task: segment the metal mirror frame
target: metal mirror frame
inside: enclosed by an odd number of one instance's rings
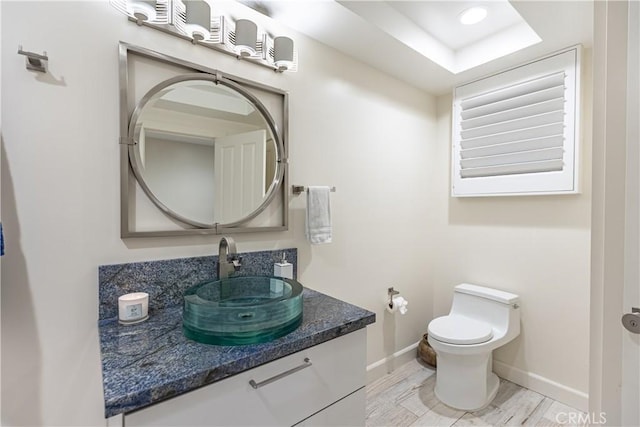
[[[284,171],[281,160],[283,156],[284,148],[276,125],[272,117],[266,108],[255,96],[233,81],[222,76],[218,73],[214,75],[201,73],[190,73],[168,79],[158,84],[148,91],[135,108],[130,120],[128,138],[134,143],[129,145],[129,157],[133,172],[139,184],[150,199],[160,210],[171,217],[189,225],[199,228],[236,227],[254,218],[264,211],[275,197],[277,189],[281,182]],[[215,84],[219,84],[233,89],[248,100],[260,113],[265,120],[274,139],[276,151],[276,168],[273,180],[262,203],[251,212],[238,220],[228,223],[202,223],[186,217],[174,211],[159,199],[148,185],[144,177],[142,162],[137,148],[138,142],[135,138],[139,131],[138,120],[147,104],[162,90],[174,84],[188,81],[209,81]]]
[[[288,116],[288,95],[285,91],[244,79],[147,49],[120,42],[119,49],[120,98],[121,190],[121,237],[145,237],[214,234],[238,232],[283,231],[288,230],[288,175],[287,138]],[[252,212],[234,222],[205,224],[185,217],[172,210],[156,197],[145,181],[142,172],[141,162],[134,138],[136,131],[136,123],[144,108],[151,98],[161,90],[175,83],[191,80],[204,80],[223,85],[236,91],[246,98],[260,113],[268,124],[276,146],[276,168],[273,180],[262,203]],[[128,72],[128,57],[130,53],[189,69],[194,71],[162,81],[149,90],[136,104],[133,112],[129,115]],[[133,194],[130,189],[132,176],[156,207],[168,216],[189,227],[179,230],[131,231],[131,209],[130,198]],[[283,96],[283,132],[281,133],[271,115],[262,102],[245,87],[251,87],[278,95]],[[274,200],[279,191],[282,196],[282,225],[257,227],[243,226],[263,212]]]

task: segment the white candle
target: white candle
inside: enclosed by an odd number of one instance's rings
[[[148,293],[140,292],[123,295],[118,298],[119,318],[120,323],[135,323],[148,319],[148,305],[149,297]]]

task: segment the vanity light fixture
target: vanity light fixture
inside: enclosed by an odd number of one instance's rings
[[[189,35],[193,38],[194,42],[208,40],[211,38],[211,10],[209,4],[202,0],[185,0],[184,3],[186,11],[186,18],[184,28],[188,35]]]
[[[292,39],[288,37],[283,36],[279,36],[274,39],[274,46],[273,53],[274,63],[279,71],[284,71],[288,70],[292,68],[294,64],[294,44]]]
[[[242,57],[252,56],[256,55],[256,48],[258,35],[257,26],[254,22],[246,19],[240,19],[235,22],[235,37],[234,41],[236,52]]]
[[[110,0],[110,2],[116,9],[130,17],[134,21],[140,25],[144,23],[165,24],[168,20],[168,9],[167,7],[170,0]]]
[[[152,21],[156,19],[156,0],[139,0],[130,2],[131,14],[137,19],[143,21]]]
[[[128,16],[130,20],[141,26],[149,27],[190,41],[194,44],[202,46],[270,68],[277,72],[297,71],[297,57],[292,39],[280,36],[274,38],[270,33],[258,31],[257,24],[247,19],[230,19],[224,16],[212,16],[211,7],[215,7],[214,2],[202,0],[110,0],[111,5]]]
[[[471,7],[462,12],[459,16],[459,21],[464,25],[472,25],[480,22],[486,18],[487,14],[487,9],[480,7]]]

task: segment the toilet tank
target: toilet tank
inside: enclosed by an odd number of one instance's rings
[[[519,296],[515,294],[499,290],[471,284],[459,284],[454,289],[454,295],[450,315],[460,315],[480,320],[488,323],[499,332],[506,333],[509,327],[519,329],[520,312],[518,308],[519,300]]]

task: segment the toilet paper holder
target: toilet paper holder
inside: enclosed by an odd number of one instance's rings
[[[389,286],[388,291],[389,300],[388,304],[389,308],[393,308],[393,296],[397,295],[401,292],[394,290],[394,288]]]

